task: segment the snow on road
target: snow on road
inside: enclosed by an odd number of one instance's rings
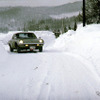
[[[97,63],[97,61],[93,62],[92,63],[92,59],[99,60],[99,53],[96,47],[100,48],[98,44],[96,44],[94,49],[92,50],[95,51],[90,53],[94,56],[91,60],[89,57],[92,57],[89,55],[87,55],[93,43],[93,46],[95,42],[94,42],[85,44],[84,41],[80,41],[80,45],[79,46],[77,45],[80,39],[80,34],[78,37],[77,33],[80,30],[78,30],[76,35],[72,35],[76,32],[71,31],[69,32],[67,37],[66,36],[66,34],[64,37],[62,36],[56,40],[54,38],[51,34],[49,39],[46,39],[48,46],[46,45],[44,49],[44,52],[40,53],[21,53],[19,54],[15,52],[11,53],[10,54],[9,49],[7,45],[7,40],[9,40],[10,36],[11,35],[1,35],[0,38],[1,42],[0,43],[0,53],[1,57],[0,62],[0,100],[100,100],[100,77],[98,73],[96,68],[100,69],[99,68],[99,63]],[[93,39],[97,38],[96,42],[99,41],[99,35],[97,34],[92,37]],[[59,45],[60,41],[63,37],[62,45]],[[42,32],[39,33],[43,33],[44,38],[44,40],[47,36]],[[96,58],[94,55],[95,52],[97,52],[98,56],[96,54]],[[48,40],[52,40],[50,44]],[[95,62],[97,66],[93,66]],[[63,46],[62,50],[59,49]],[[67,47],[65,42],[67,42]],[[86,53],[83,55],[84,51]],[[69,39],[67,41],[66,38]],[[80,52],[78,51],[80,48]],[[83,52],[82,54],[82,50],[83,48]],[[54,46],[53,44],[54,41]]]
[[[45,53],[27,54],[21,54],[13,53],[8,55],[9,61],[10,62],[3,63],[2,68],[1,66],[0,69],[0,100],[67,100],[65,99],[71,100],[76,99],[80,100],[82,99],[86,100],[87,99],[95,100],[99,99],[98,100],[100,99],[100,97],[95,93],[100,90],[100,80],[96,73],[92,72],[86,65],[77,58],[69,54],[57,52],[43,52]]]

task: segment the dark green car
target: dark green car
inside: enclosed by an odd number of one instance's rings
[[[35,34],[30,32],[19,32],[21,33],[17,33],[13,35],[12,39],[8,42],[10,49],[10,50],[12,53],[14,49],[18,49],[17,50],[18,53],[22,51],[23,50],[29,51],[33,51],[37,49],[40,51],[38,52],[42,52],[43,50],[44,40],[40,38],[37,38]]]

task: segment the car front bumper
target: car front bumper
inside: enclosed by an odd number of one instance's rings
[[[43,43],[25,43],[17,45],[22,49],[30,49],[31,47],[35,47],[35,49],[37,49],[42,46],[43,46]]]

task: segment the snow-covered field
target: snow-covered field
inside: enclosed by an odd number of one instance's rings
[[[42,37],[45,41],[44,52],[40,53],[19,53],[19,54],[15,52],[11,53],[8,46],[7,47],[7,43],[11,37],[15,32],[9,32],[8,34],[4,34],[0,33],[0,100],[100,100],[100,24],[96,25],[97,24],[91,25],[90,25],[83,28],[82,25],[79,25],[77,31],[73,31],[71,30],[64,34],[63,34],[58,38],[56,40],[52,32],[45,31],[35,32],[34,32],[38,37]]]

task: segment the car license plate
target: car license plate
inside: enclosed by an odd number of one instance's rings
[[[30,49],[33,50],[35,49],[35,46],[30,46]]]

